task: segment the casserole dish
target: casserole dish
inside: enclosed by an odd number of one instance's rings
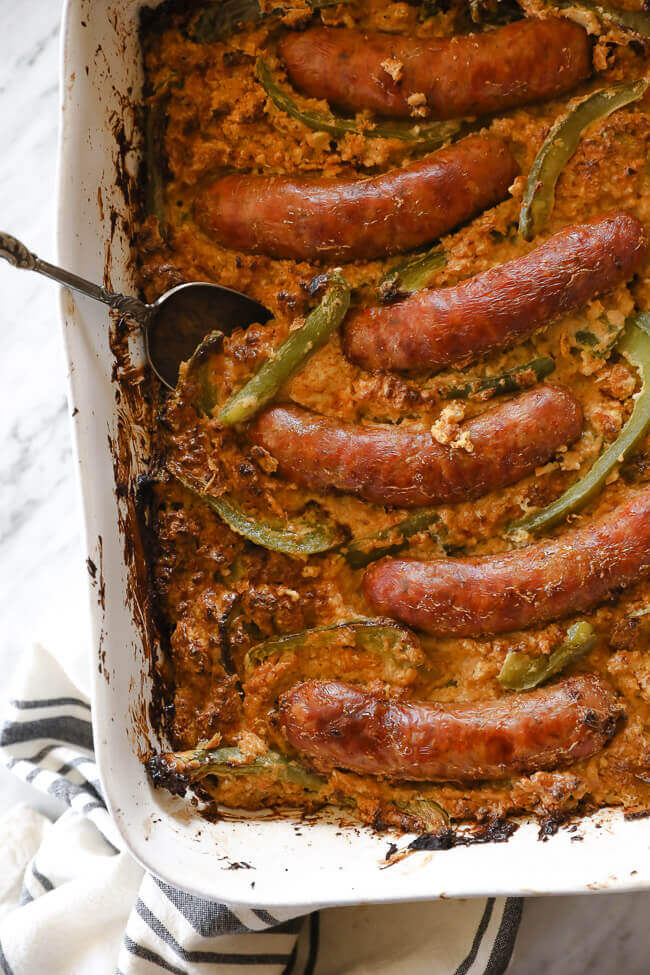
[[[126,846],[147,869],[171,884],[203,896],[242,906],[291,907],[408,900],[433,897],[577,892],[638,889],[648,886],[650,858],[646,820],[626,821],[621,814],[603,812],[581,822],[574,833],[561,829],[544,844],[538,842],[538,825],[524,822],[506,844],[491,842],[445,850],[415,849],[386,863],[387,849],[396,837],[342,824],[333,812],[304,819],[233,816],[208,824],[183,802],[152,791],[140,759],[151,748],[160,748],[152,724],[156,701],[150,674],[152,646],[148,637],[146,593],[142,586],[142,556],[135,541],[136,480],[147,470],[149,410],[145,384],[140,380],[144,349],[88,302],[63,294],[62,309],[71,380],[71,397],[85,510],[95,646],[93,708],[96,751],[106,798]],[[130,250],[139,142],[137,111],[142,80],[138,36],[139,3],[134,0],[70,0],[66,9],[63,45],[63,126],[60,165],[59,262],[124,292],[134,288]],[[413,836],[397,839],[399,850],[408,848]]]

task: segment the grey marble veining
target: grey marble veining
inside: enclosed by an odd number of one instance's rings
[[[66,395],[66,371],[57,316],[57,289],[35,275],[14,271],[2,262],[0,269],[0,331],[2,338],[0,368],[0,604],[2,608],[0,635],[0,701],[5,699],[22,652],[34,637],[47,631],[47,620],[67,605],[66,592],[79,587],[74,581],[83,563],[78,506]],[[59,109],[58,77],[60,12],[58,3],[47,0],[28,0],[22,4],[0,0],[0,110],[2,150],[0,154],[0,225],[25,240],[37,252],[52,258],[54,251],[56,152]],[[0,812],[14,799],[34,802],[53,813],[57,807],[4,773],[0,773]]]
[[[84,615],[84,560],[66,393],[66,372],[58,326],[56,288],[34,275],[13,271],[0,264],[0,328],[3,342],[0,358],[0,671],[0,707],[24,649],[36,635],[44,638]],[[56,0],[0,0],[0,127],[3,150],[0,154],[0,226],[20,237],[43,257],[52,257],[55,220],[55,168],[59,102],[57,76],[60,10]],[[647,922],[650,894],[531,899],[526,902],[518,947],[511,971],[519,975],[645,975],[649,971]],[[0,770],[0,814],[13,802],[26,800],[55,816],[57,806]]]

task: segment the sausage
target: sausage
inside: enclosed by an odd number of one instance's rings
[[[243,251],[296,260],[333,261],[368,260],[413,249],[430,242],[505,198],[519,168],[505,142],[493,136],[476,134],[403,167],[374,177],[317,178],[308,176],[233,174],[222,177],[200,195],[195,205],[197,221],[224,246]]]
[[[447,119],[486,114],[560,96],[591,75],[591,44],[585,29],[568,19],[528,19],[479,34],[444,38],[421,39],[381,33],[322,27],[286,35],[279,47],[291,81],[300,91],[312,97],[328,100],[331,104],[351,113],[367,110],[378,116],[407,117],[423,102],[429,110],[427,117]]]
[[[423,562],[414,560],[386,560],[368,568],[363,584],[365,596],[375,611],[401,620],[418,629],[441,636],[472,637],[515,630],[554,620],[591,609],[618,591],[650,574],[650,487],[602,517],[580,528],[552,539],[500,555]]]
[[[644,226],[635,216],[617,210],[583,224],[567,227],[527,254],[447,288],[421,291],[393,305],[366,308],[348,317],[345,327],[344,348],[348,357],[368,370],[383,369],[410,372],[429,371],[472,360],[525,339],[543,325],[628,280],[647,256],[647,241]]]
[[[289,743],[324,770],[337,768],[402,780],[464,781],[499,779],[562,767],[595,754],[610,741],[625,713],[612,687],[594,675],[580,675],[531,693],[511,694],[496,700],[458,704],[397,702],[342,682],[308,681],[293,687],[280,698],[280,725]]]
[[[429,504],[454,502],[477,497],[515,482],[549,460],[558,448],[576,440],[582,431],[583,413],[579,403],[567,389],[548,385],[535,388],[466,422],[461,428],[462,446],[450,447],[435,441],[429,432],[388,425],[354,425],[327,418],[294,406],[274,406],[259,416],[249,431],[250,438],[276,458],[279,474],[305,487],[321,490],[332,488],[357,495],[374,503],[409,508]]]

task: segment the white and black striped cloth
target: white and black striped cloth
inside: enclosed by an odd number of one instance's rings
[[[105,806],[94,757],[89,704],[46,650],[36,646],[26,666],[18,696],[11,703],[0,733],[0,759],[22,780],[66,803],[68,810],[53,826],[24,806],[0,824],[0,852],[6,861],[8,842],[32,855],[21,867],[22,890],[12,903],[0,894],[0,971],[7,975],[102,975],[152,975],[167,972],[177,975],[254,975],[328,975],[335,972],[393,975],[498,975],[507,969],[512,955],[522,909],[521,899],[495,899],[337,909],[296,917],[280,911],[237,909],[180,892],[141,870],[121,848],[121,841]]]

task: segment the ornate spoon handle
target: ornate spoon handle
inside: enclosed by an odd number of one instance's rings
[[[102,286],[96,285],[73,273],[42,260],[20,241],[9,234],[0,232],[0,257],[17,268],[37,272],[71,289],[101,302],[132,318],[144,327],[151,313],[151,307],[136,298],[112,292]]]

